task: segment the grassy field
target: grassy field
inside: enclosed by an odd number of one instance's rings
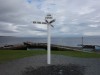
[[[18,50],[0,50],[0,63],[1,63],[11,60],[22,58],[36,55],[42,55],[48,53],[46,51],[42,51],[36,50],[32,51]],[[100,58],[100,54],[92,53],[81,52],[75,51],[52,51],[52,54],[62,55],[76,57],[89,58]]]
[[[0,50],[0,63],[11,60],[16,59],[27,57],[37,55],[46,54],[46,51],[40,51],[36,50],[38,51],[34,50],[36,51],[32,51],[20,50]]]
[[[100,54],[94,53],[90,53],[78,51],[53,51],[52,54],[62,55],[74,57],[85,58],[100,58]]]

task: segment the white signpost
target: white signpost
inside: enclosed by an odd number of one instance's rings
[[[47,31],[48,36],[47,41],[47,64],[51,64],[51,25],[52,27],[54,26],[50,24],[56,21],[54,20],[56,19],[52,19],[54,18],[50,15],[52,14],[47,14],[47,16],[45,18],[45,22],[41,22],[33,21],[34,24],[47,24],[47,28],[48,32]]]

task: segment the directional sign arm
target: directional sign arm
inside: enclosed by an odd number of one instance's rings
[[[53,25],[50,26],[55,27]]]
[[[46,23],[50,23],[46,20],[45,19]]]
[[[33,21],[34,24],[36,24],[36,21]]]
[[[50,23],[51,23],[55,22],[55,18],[54,20],[50,21]]]
[[[33,20],[33,24],[48,24],[46,22],[34,21]]]

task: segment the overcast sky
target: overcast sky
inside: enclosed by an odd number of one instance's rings
[[[54,28],[51,28],[52,36],[56,36],[54,37],[61,36],[96,36],[100,36],[100,0],[0,0],[0,36],[23,36],[27,37],[40,36],[46,36],[47,32],[47,26],[45,25],[33,24],[32,22],[33,20],[38,21],[44,21],[44,16],[45,18],[46,14],[51,13],[56,20],[56,21],[54,24],[53,22]]]

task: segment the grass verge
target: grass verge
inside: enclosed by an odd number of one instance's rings
[[[46,51],[42,51],[36,50],[32,51],[18,50],[0,50],[0,63],[1,63],[11,60],[22,58],[36,55],[42,55],[48,53]],[[70,56],[75,57],[88,58],[100,58],[100,54],[94,53],[90,53],[75,51],[52,51],[52,54],[61,55]]]
[[[62,55],[74,57],[87,58],[100,58],[100,54],[95,53],[91,53],[78,51],[52,51],[52,54]]]
[[[46,54],[46,51],[40,51],[36,50],[32,51],[20,50],[0,50],[0,63],[2,63],[10,60],[22,58],[36,55]]]

